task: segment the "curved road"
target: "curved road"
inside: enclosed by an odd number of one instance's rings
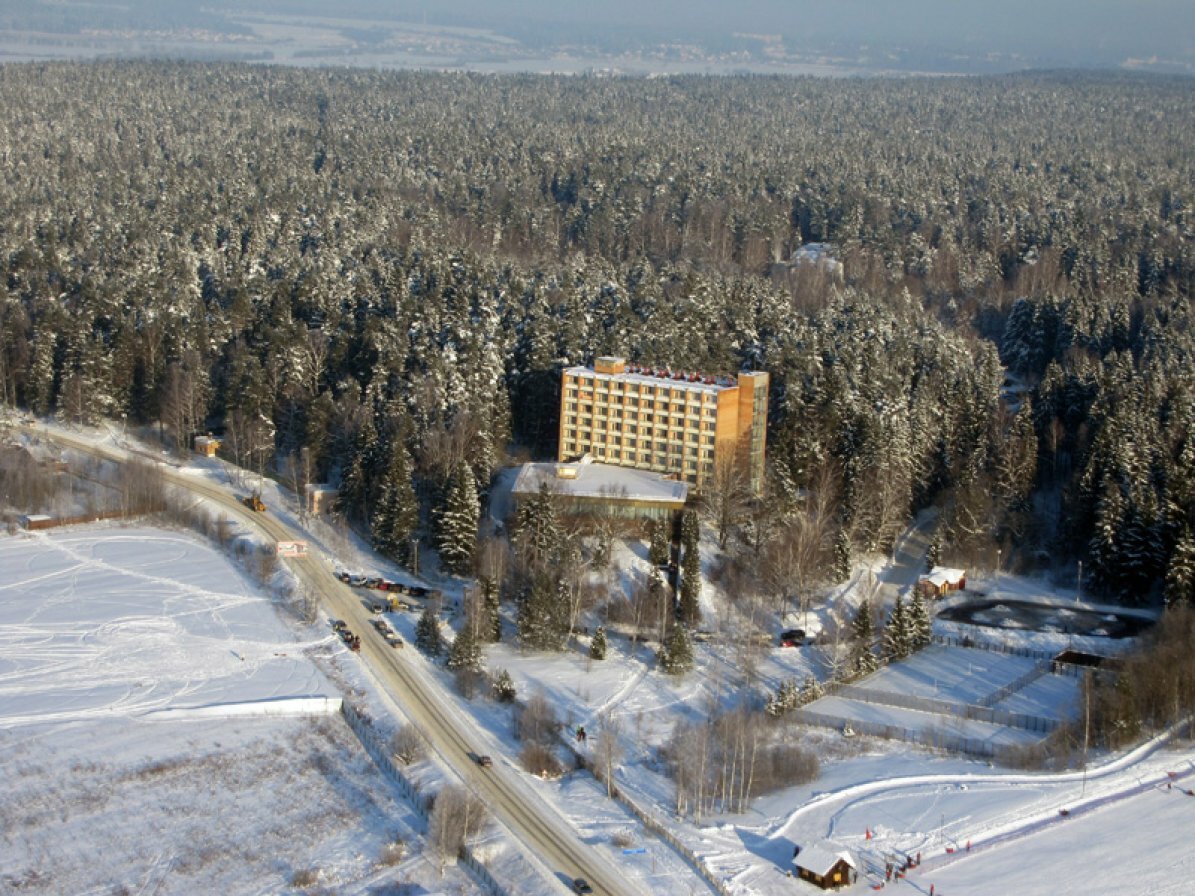
[[[586,878],[598,894],[635,894],[641,892],[606,860],[584,844],[558,812],[497,764],[486,770],[477,765],[476,757],[487,750],[476,750],[469,721],[454,711],[454,700],[438,682],[426,680],[403,651],[390,648],[369,622],[371,617],[357,594],[337,579],[326,565],[312,556],[286,559],[290,568],[320,598],[326,611],[334,618],[344,619],[361,638],[360,658],[369,664],[376,680],[403,709],[425,735],[434,751],[483,799],[495,817],[535,853],[538,860],[558,874],[557,885],[577,877]],[[268,513],[249,512],[233,494],[218,486],[160,465],[166,481],[214,502],[275,540],[302,540],[302,536]],[[125,454],[55,430],[23,423],[19,428],[86,453],[120,463],[129,461]]]

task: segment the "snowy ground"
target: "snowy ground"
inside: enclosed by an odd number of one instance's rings
[[[1185,842],[1195,828],[1195,800],[1180,793],[1195,784],[1195,748],[1151,748],[1126,758],[1094,757],[1090,774],[1022,774],[897,743],[795,726],[790,731],[817,751],[823,761],[819,780],[760,798],[745,815],[682,822],[671,815],[672,787],[655,758],[678,719],[701,720],[710,705],[774,691],[785,679],[825,674],[827,646],[780,649],[773,638],[780,626],[832,631],[866,595],[887,604],[917,576],[927,533],[916,527],[899,543],[894,562],[875,557],[805,614],[783,617],[770,609],[755,620],[767,643],[740,638],[744,623],[727,611],[731,598],[707,580],[703,589],[704,627],[715,633],[711,641],[697,645],[697,670],[677,681],[656,670],[652,648],[614,635],[606,661],[589,661],[585,636],[560,655],[524,653],[508,642],[487,648],[487,666],[509,669],[523,697],[542,690],[569,728],[582,723],[593,733],[603,716],[617,723],[624,748],[617,779],[626,793],[671,827],[730,893],[765,896],[818,891],[786,876],[795,843],[837,845],[851,850],[865,875],[849,892],[863,893],[882,880],[885,858],[922,851],[925,862],[898,885],[939,893],[1176,892],[1170,876],[1186,869]],[[527,785],[554,803],[580,834],[647,893],[711,892],[682,856],[652,836],[587,773],[569,773],[556,782],[526,777]],[[890,669],[877,681],[892,691],[966,702],[986,696],[1032,667],[1032,661],[982,651],[936,648],[904,670]],[[266,482],[269,511],[306,527],[313,550],[334,564],[411,581],[402,570],[380,561],[348,532],[298,517],[286,492]],[[1132,644],[1056,633],[1013,632],[937,622],[936,633],[1055,653],[1067,647],[1110,653]],[[344,890],[362,889],[385,833],[362,810],[348,826],[361,846],[356,852],[330,846],[320,853],[339,858]],[[997,708],[1038,715],[1064,712],[1077,693],[1077,680],[1047,674],[996,704]],[[518,756],[508,709],[480,697],[463,705],[499,755]],[[629,591],[648,570],[644,543],[617,543],[609,587]],[[1028,599],[1073,604],[1074,595],[1057,594],[1040,582],[1001,575],[995,582],[973,577],[972,586]],[[334,692],[368,693],[369,681],[352,657],[340,657],[328,668]],[[543,892],[531,873],[498,844],[492,850],[506,874],[525,872],[526,892]],[[196,704],[216,684],[187,682],[170,686]],[[451,608],[466,582],[433,578]],[[413,637],[414,613],[388,614],[408,641]],[[218,461],[192,463],[194,475],[222,477]],[[270,677],[257,683],[264,696],[308,692],[307,686],[273,691]],[[450,689],[449,675],[429,662],[427,671]],[[702,556],[717,557],[716,542],[706,532]],[[38,728],[30,721],[4,737],[23,737]],[[289,721],[252,719],[236,725],[287,725]],[[30,628],[42,638],[49,624],[44,617]],[[219,737],[234,749],[252,738]],[[1163,791],[1168,770],[1177,772],[1172,791]],[[305,853],[289,860],[288,868],[305,867]],[[87,702],[56,711],[89,711]],[[201,759],[206,748],[199,741],[192,752]],[[1117,866],[1104,872],[1105,856]]]
[[[451,868],[444,880],[424,857],[421,820],[369,761],[335,709],[341,696],[310,655],[344,651],[323,634],[298,641],[265,597],[213,547],[186,533],[102,524],[0,538],[0,820],[0,892],[57,893],[155,892],[161,894],[282,892],[304,875],[339,892],[363,892],[385,883],[410,882],[448,892],[472,892],[472,882]],[[383,849],[398,838],[408,844],[405,857],[383,857]]]

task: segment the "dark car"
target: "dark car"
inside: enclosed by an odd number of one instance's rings
[[[788,647],[799,647],[805,642],[806,634],[804,630],[800,629],[792,629],[783,631],[780,635],[780,640],[781,646]]]
[[[593,894],[592,886],[583,878],[578,878],[573,880],[572,884],[573,892],[577,894]]]
[[[477,759],[478,765],[484,768],[490,768],[493,764],[492,758],[488,755],[480,755]]]

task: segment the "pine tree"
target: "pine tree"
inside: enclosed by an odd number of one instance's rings
[[[564,536],[557,514],[555,500],[547,484],[543,483],[535,495],[519,503],[516,518],[516,532],[519,552],[530,567],[546,568],[558,562]]]
[[[678,614],[680,621],[687,625],[697,625],[701,618],[700,602],[701,586],[701,569],[700,556],[696,543],[685,547],[682,563]]]
[[[385,472],[379,499],[374,509],[371,526],[374,547],[385,556],[400,562],[408,562],[411,551],[411,537],[418,523],[418,504],[412,484],[410,460],[405,446],[397,439],[392,447],[390,461]]]
[[[473,620],[466,619],[464,624],[456,636],[450,648],[446,665],[448,669],[455,672],[465,670],[478,672],[482,670],[484,658],[480,643],[474,632]]]
[[[764,710],[773,717],[780,717],[795,709],[801,702],[801,692],[795,679],[786,679],[780,685],[776,694],[769,698]]]
[[[860,606],[852,623],[852,635],[853,645],[851,666],[854,673],[858,675],[864,675],[875,671],[878,666],[878,662],[873,650],[873,644],[875,636],[870,603],[865,597]]]
[[[591,642],[589,654],[592,659],[597,660],[605,660],[607,652],[607,640],[605,628],[600,625],[595,631]]]
[[[667,524],[661,520],[648,520],[649,545],[648,560],[654,566],[664,566],[668,564],[670,559],[670,550]]]
[[[1180,605],[1195,606],[1195,542],[1189,529],[1185,529],[1177,541],[1170,558],[1165,577],[1164,592],[1167,607]]]
[[[681,544],[683,549],[687,551],[691,549],[697,550],[700,537],[700,526],[698,517],[695,511],[687,510],[682,513],[681,520]]]
[[[569,606],[560,596],[563,583],[550,574],[542,571],[534,575],[521,594],[518,611],[518,638],[526,648],[558,651],[564,648],[569,628]]]
[[[845,530],[840,530],[835,537],[834,550],[834,573],[835,581],[840,583],[846,581],[850,578],[852,566],[852,560],[850,538]]]
[[[493,694],[495,699],[501,703],[513,703],[517,696],[517,690],[512,678],[507,670],[504,669],[499,672],[494,681],[493,686]]]
[[[458,465],[452,476],[439,516],[439,538],[438,545],[443,565],[449,572],[459,575],[465,575],[471,571],[480,512],[480,504],[472,471],[463,460]]]
[[[802,698],[802,702],[806,704],[818,699],[823,695],[824,691],[820,682],[811,673],[807,676],[801,692]]]
[[[347,468],[342,477],[337,500],[337,507],[351,519],[372,520],[373,482],[380,447],[372,413],[367,413],[355,441]]]
[[[694,667],[694,658],[692,645],[685,627],[680,625],[674,625],[666,639],[659,657],[661,667],[670,674],[682,675]]]
[[[940,564],[941,547],[942,547],[940,532],[935,532],[930,541],[927,547],[925,562],[925,572],[930,572]]]
[[[418,621],[415,630],[416,636],[415,645],[429,655],[435,657],[441,654],[443,647],[443,641],[437,616],[430,604],[425,608]]]
[[[911,651],[911,636],[909,620],[902,596],[898,595],[895,602],[892,613],[885,628],[883,638],[883,648],[885,656],[891,659],[900,659],[908,656]]]
[[[486,576],[481,578],[483,620],[480,630],[483,639],[493,642],[501,641],[500,589],[498,584],[493,578]]]
[[[932,621],[926,604],[921,594],[914,589],[912,597],[908,606],[907,615],[909,623],[910,639],[910,652],[918,651],[929,645],[932,641]]]

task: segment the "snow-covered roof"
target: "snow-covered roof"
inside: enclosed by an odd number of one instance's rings
[[[806,869],[820,876],[827,875],[838,861],[843,860],[850,868],[857,868],[850,854],[844,849],[836,850],[820,844],[815,844],[806,847],[802,847],[800,853],[792,859],[792,864],[797,867]]]
[[[928,582],[937,587],[949,584],[954,585],[962,581],[966,575],[966,571],[961,569],[942,567],[935,567],[926,575],[921,576],[921,581]]]
[[[822,242],[805,243],[793,253],[792,258],[793,262],[807,261],[815,263],[824,262],[835,262],[834,254],[834,248],[831,244]]]
[[[581,498],[596,498],[682,505],[687,497],[689,485],[685,482],[668,479],[658,473],[606,464],[587,462],[570,463],[530,463],[523,466],[511,491],[517,496],[533,495],[538,492],[542,483],[546,483],[553,493]]]
[[[597,372],[594,368],[585,366],[576,366],[565,369],[564,373],[569,376],[578,377],[586,376],[608,381],[643,385],[666,386],[673,388],[714,394],[737,386],[737,381],[727,377],[716,377],[687,372],[671,371],[661,368],[648,368],[628,366],[626,372],[616,373]]]

